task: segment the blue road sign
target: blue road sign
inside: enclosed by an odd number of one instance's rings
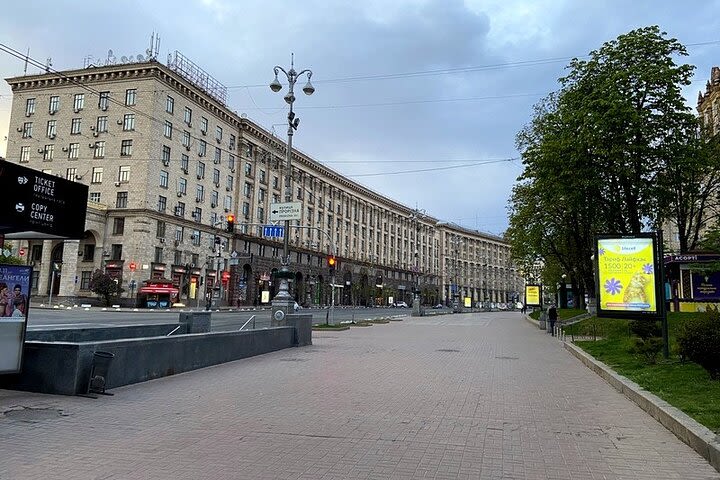
[[[263,236],[268,237],[284,237],[284,226],[267,225],[263,227]]]

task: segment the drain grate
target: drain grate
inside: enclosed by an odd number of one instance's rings
[[[47,420],[60,418],[67,415],[62,412],[62,410],[51,408],[43,408],[21,407],[22,408],[8,410],[2,413],[4,417],[14,421],[30,423],[38,423]]]

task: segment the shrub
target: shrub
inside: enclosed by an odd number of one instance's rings
[[[652,364],[656,363],[659,354],[663,345],[662,338],[658,337],[650,337],[646,338],[634,338],[634,344],[632,350],[634,354],[641,355],[648,363]]]
[[[678,337],[679,352],[682,357],[689,359],[705,368],[713,379],[720,379],[720,312],[716,309],[709,310],[685,321],[680,330]]]
[[[661,329],[657,321],[643,320],[634,320],[630,322],[629,326],[631,333],[643,339],[648,339],[652,337],[661,337],[662,335]]]

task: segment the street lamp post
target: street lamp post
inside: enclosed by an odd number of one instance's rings
[[[422,296],[420,292],[419,256],[420,244],[420,225],[419,220],[425,218],[426,214],[425,210],[415,208],[410,215],[410,219],[414,222],[415,228],[415,242],[414,259],[415,257],[414,274],[415,278],[414,285],[413,305],[412,316],[422,316],[423,312],[421,306]]]
[[[307,95],[311,95],[315,90],[310,81],[313,72],[309,68],[296,73],[294,66],[294,55],[291,55],[291,68],[287,70],[279,66],[274,67],[275,78],[269,85],[272,91],[277,93],[283,88],[278,79],[278,74],[282,71],[288,82],[288,92],[283,98],[289,105],[288,122],[286,158],[285,202],[289,203],[292,199],[292,167],[291,163],[292,153],[292,137],[300,122],[293,110],[293,105],[295,100],[294,87],[296,82],[303,74],[307,74],[307,81],[302,90]],[[290,220],[285,220],[285,225],[283,239],[283,255],[281,259],[281,267],[276,276],[280,281],[279,290],[272,303],[272,325],[284,325],[285,316],[289,313],[294,311],[294,301],[289,292],[289,279],[294,276],[289,269],[290,258],[289,245],[289,236]]]

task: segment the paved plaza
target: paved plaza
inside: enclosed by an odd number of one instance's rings
[[[420,317],[339,332],[313,332],[313,346],[282,351],[113,390],[114,396],[95,399],[0,391],[0,463],[1,479],[357,479],[718,479],[720,475],[704,459],[575,359],[554,339],[536,329],[514,312]]]

